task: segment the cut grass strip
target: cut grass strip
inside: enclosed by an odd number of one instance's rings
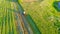
[[[26,18],[30,25],[34,33],[35,34],[41,34],[41,32],[40,32],[35,24],[35,23],[32,19],[30,15],[26,15],[28,16]]]

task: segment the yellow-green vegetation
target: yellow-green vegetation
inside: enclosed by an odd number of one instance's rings
[[[16,10],[16,7],[15,9],[16,5],[14,8],[14,5],[12,4],[16,4],[14,2],[10,2],[5,0],[3,1],[4,0],[0,0],[0,34],[17,34],[16,26],[15,22],[16,24],[15,20],[16,21],[15,17],[16,19],[15,15],[16,17],[14,10]]]
[[[59,30],[60,32],[59,28],[60,30],[60,12],[57,11],[53,6],[53,2],[57,0],[44,0],[41,2],[31,2],[25,3],[27,2],[22,2],[21,4],[23,7],[27,15],[28,13],[32,18],[37,26],[41,32],[43,34],[60,34]]]

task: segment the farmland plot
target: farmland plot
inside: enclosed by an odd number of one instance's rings
[[[54,1],[59,1],[57,0],[45,0],[40,3],[38,2],[27,2],[29,3],[24,2],[26,3],[22,2],[22,5],[26,13],[26,14],[30,14],[30,15],[39,29],[42,33],[43,34],[60,34],[59,32],[60,32],[59,28],[60,30],[60,12],[57,11],[53,6]]]

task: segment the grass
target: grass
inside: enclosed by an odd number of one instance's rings
[[[31,16],[34,21],[36,25],[39,29],[39,32],[40,30],[42,34],[59,34],[60,32],[59,33],[60,23],[60,12],[59,12],[54,8],[52,4],[53,4],[54,0],[50,1],[52,0],[45,0],[41,2],[34,2],[24,3],[24,2],[21,4],[23,7],[27,15],[28,14]],[[16,25],[15,24],[16,18],[15,20],[16,16],[14,11],[13,13],[13,9],[18,8],[16,6],[18,6],[15,4],[17,3],[5,1],[2,2],[2,0],[0,0],[0,34],[14,34],[12,33],[17,34]],[[14,5],[15,5],[16,5],[15,7]],[[15,9],[17,10],[19,9]]]
[[[4,1],[0,3],[0,34],[14,34],[12,33],[17,34],[17,33],[15,22],[16,24],[15,20],[16,22],[15,15],[14,13],[16,12],[13,12],[13,9],[15,9],[13,6],[14,3],[12,2]],[[2,0],[0,0],[0,1],[1,1]]]
[[[23,2],[21,4],[22,5],[26,13],[26,14],[30,14],[30,15],[35,22],[35,23],[39,29],[42,32],[42,34],[59,34],[58,32],[60,31],[57,30],[57,28],[60,28],[57,26],[58,25],[58,22],[60,24],[60,12],[58,12],[53,6],[52,4],[53,4],[53,3],[55,0],[53,0],[51,1],[51,0],[44,0],[44,1],[42,1],[40,4],[39,2],[29,2],[29,3],[25,3]],[[56,23],[57,25],[54,25]],[[56,18],[56,17],[58,17]],[[57,19],[57,18],[59,18]],[[58,20],[58,21],[57,21]],[[60,26],[60,25],[59,26]]]

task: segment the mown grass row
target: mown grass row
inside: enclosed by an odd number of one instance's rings
[[[15,14],[13,10],[11,7],[11,2],[9,2],[3,1],[0,5],[0,34],[17,34],[16,26],[15,23],[16,19],[15,18]],[[8,10],[11,9],[12,9],[12,10]],[[13,6],[12,5],[12,7],[13,7]]]

